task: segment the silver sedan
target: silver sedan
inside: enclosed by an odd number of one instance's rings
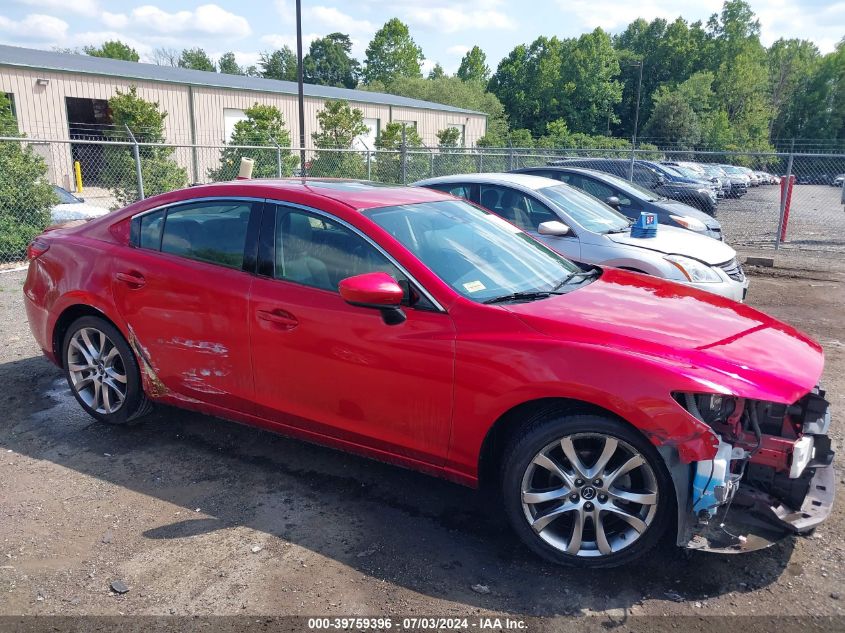
[[[629,220],[596,198],[552,179],[530,175],[490,173],[486,174],[462,174],[423,180],[413,184],[443,191],[474,202],[505,219],[570,259],[587,263],[626,269],[668,279],[740,301],[746,297],[748,282],[732,248],[720,241],[682,229],[668,226],[660,226],[655,237],[642,238],[632,236]]]

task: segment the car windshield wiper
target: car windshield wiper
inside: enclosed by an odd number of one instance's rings
[[[599,272],[597,269],[592,269],[585,271],[572,273],[567,276],[553,288],[551,292],[556,292],[565,285],[576,279],[584,278],[585,279],[598,276]]]
[[[523,291],[499,296],[488,299],[483,302],[485,304],[492,304],[501,303],[509,301],[531,301],[546,298],[554,294],[562,294],[552,291]]]

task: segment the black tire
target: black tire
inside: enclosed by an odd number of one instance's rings
[[[68,384],[75,398],[86,412],[99,421],[110,424],[123,425],[132,423],[152,411],[152,403],[146,396],[143,390],[140,371],[137,360],[126,340],[117,328],[103,318],[92,316],[84,316],[74,321],[66,331],[62,345],[62,364]],[[102,332],[117,351],[119,358],[120,366],[124,371],[126,380],[125,387],[125,396],[121,404],[112,412],[98,411],[87,401],[74,383],[73,377],[69,364],[69,358],[71,354],[71,343],[76,335],[84,330],[88,332],[94,330]]]
[[[545,411],[536,414],[511,441],[505,451],[501,471],[501,490],[506,515],[520,539],[534,552],[549,561],[568,566],[586,568],[608,568],[627,564],[642,556],[657,544],[668,527],[675,508],[674,488],[663,460],[653,446],[637,431],[619,420],[598,415],[586,414],[569,415],[563,412]],[[622,509],[635,508],[649,512],[650,521],[645,529],[629,544],[622,544],[619,549],[606,554],[597,553],[599,538],[594,539],[595,549],[591,552],[588,547],[581,555],[568,553],[551,544],[531,527],[528,515],[534,512],[523,505],[523,486],[529,467],[542,474],[532,463],[536,456],[555,442],[573,435],[577,442],[592,441],[590,436],[615,438],[619,447],[632,450],[643,458],[653,474],[648,480],[656,487],[656,502],[648,507],[622,504]],[[612,504],[618,508],[618,503],[597,494],[595,488],[590,498],[594,500],[595,516],[610,516],[610,522],[618,521],[616,513],[600,509]],[[560,509],[574,498],[568,497],[550,502],[552,509]],[[580,488],[583,497],[577,501],[583,505],[588,497],[585,488]],[[615,537],[617,544],[626,539],[625,533]],[[587,520],[595,531],[595,520],[590,516]],[[618,457],[623,460],[629,459],[621,452]],[[588,536],[590,528],[585,527],[583,534]],[[599,523],[605,524],[606,519],[598,518]],[[562,516],[576,517],[571,512]],[[554,524],[549,523],[542,533]],[[597,502],[603,497],[602,506]],[[641,475],[626,475],[633,478]],[[656,504],[656,510],[649,509]]]

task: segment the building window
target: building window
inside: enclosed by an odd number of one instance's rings
[[[416,130],[417,128],[417,123],[416,121],[406,120],[394,119],[393,122],[395,123],[399,123],[412,128]]]
[[[224,139],[226,143],[230,142],[235,128],[235,124],[248,118],[245,113],[244,110],[235,108],[224,108],[223,112],[224,120]]]
[[[376,140],[380,131],[380,119],[376,118],[364,118],[363,122],[368,128],[367,132],[354,138],[352,145],[353,149],[365,151],[375,149]]]

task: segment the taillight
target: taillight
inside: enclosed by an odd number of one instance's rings
[[[48,250],[50,245],[48,241],[38,237],[37,237],[31,241],[27,248],[27,258],[30,260],[34,260],[43,254]]]

